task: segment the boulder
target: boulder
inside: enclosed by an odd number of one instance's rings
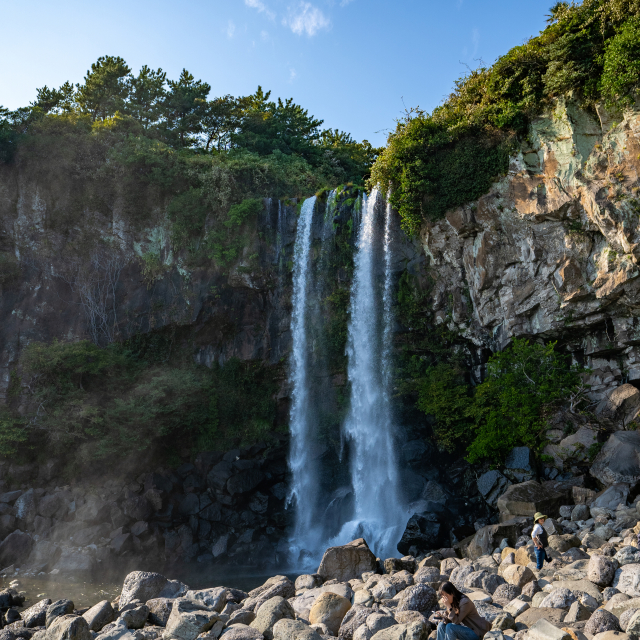
[[[16,501],[14,506],[15,508],[15,517],[23,523],[27,527],[33,524],[33,522],[37,514],[37,503],[35,493],[33,489],[30,489],[23,493]]]
[[[549,536],[549,547],[560,553],[564,553],[570,549],[580,547],[582,543],[578,537],[572,534],[564,534],[562,535],[555,535]]]
[[[626,611],[620,618],[620,625],[623,630],[635,637],[640,637],[640,616],[638,613],[640,609]]]
[[[256,619],[251,623],[251,627],[261,632],[266,640],[273,640],[273,627],[276,622],[284,618],[295,619],[295,613],[289,602],[280,596],[276,596],[266,601],[256,612]]]
[[[504,538],[508,540],[509,544],[514,545],[520,534],[521,529],[527,522],[525,518],[512,518],[507,521],[497,524],[486,526],[478,530],[473,539],[468,546],[467,551],[468,558],[476,559],[484,555],[491,554]]]
[[[531,608],[516,618],[516,625],[518,629],[527,629],[532,627],[537,622],[542,619],[544,619],[556,626],[562,623],[567,614],[564,610],[551,608],[547,609],[539,608]]]
[[[477,486],[480,493],[484,499],[490,506],[495,508],[499,497],[507,490],[511,483],[503,474],[496,470],[491,470],[481,475],[477,481]]]
[[[228,622],[228,626],[235,624],[243,624],[248,626],[255,620],[256,616],[254,612],[242,609],[232,612]]]
[[[583,504],[577,504],[573,509],[571,513],[571,521],[575,522],[580,521],[587,521],[590,517],[590,510],[588,506]]]
[[[33,539],[27,533],[17,530],[7,535],[0,545],[0,566],[5,567],[11,564],[20,565],[29,555],[33,546]]]
[[[98,632],[107,624],[113,621],[115,617],[115,613],[111,604],[108,600],[104,600],[99,602],[85,612],[82,616],[86,621],[91,631]]]
[[[556,514],[562,504],[562,495],[544,486],[533,480],[510,486],[504,494],[496,502],[502,518],[518,516],[532,517],[538,511],[551,516]]]
[[[364,539],[360,538],[342,546],[331,547],[325,551],[319,567],[317,573],[324,581],[334,579],[340,582],[358,578],[365,572],[376,570],[377,564],[376,557],[370,550]]]
[[[46,635],[46,640],[93,640],[91,632],[85,619],[81,616],[69,615],[63,615],[55,618],[47,628]]]
[[[372,613],[371,609],[358,605],[354,605],[347,613],[343,619],[338,636],[339,640],[353,640],[355,631],[366,622],[367,617]]]
[[[347,612],[351,607],[351,603],[348,599],[334,593],[326,592],[321,594],[315,602],[309,613],[309,622],[312,624],[325,624],[327,628],[331,631],[332,635],[337,636],[343,619]]]
[[[226,485],[227,491],[232,495],[248,493],[257,487],[261,483],[265,476],[259,469],[252,468],[243,470],[229,478]]]
[[[587,579],[592,582],[602,587],[609,586],[613,581],[617,567],[617,563],[606,557],[601,555],[593,555],[589,562],[587,570]]]
[[[72,579],[73,581],[89,579],[96,565],[95,557],[92,554],[80,551],[75,548],[62,548],[59,558],[53,567],[60,574]]]
[[[634,598],[640,597],[640,564],[627,564],[616,571],[613,579],[612,586],[622,593]]]
[[[591,474],[606,485],[611,485],[620,483],[635,484],[640,480],[640,431],[617,431],[611,435],[594,461],[591,468]],[[639,390],[635,389],[636,395]]]
[[[565,588],[574,593],[583,592],[594,598],[598,604],[601,604],[603,600],[601,591],[595,584],[585,579],[579,580],[564,580],[553,583],[556,588]]]
[[[205,632],[212,628],[214,624],[219,618],[218,614],[207,609],[201,605],[183,598],[179,598],[174,601],[169,619],[167,621],[163,637],[169,640],[195,640],[200,634]]]
[[[227,601],[228,590],[223,587],[217,587],[203,590],[191,590],[187,591],[184,597],[209,609],[221,613]]]
[[[534,462],[534,457],[532,451],[527,447],[514,447],[508,455],[505,461],[505,475],[513,481],[520,483],[527,481],[532,480],[535,475]]]
[[[275,623],[273,627],[273,640],[322,640],[322,636],[314,629],[310,627],[300,620],[292,620],[287,618],[283,618]]]
[[[144,604],[134,607],[130,604],[126,610],[121,613],[120,617],[129,629],[141,629],[145,626],[149,613],[149,608]]]
[[[572,603],[570,607],[567,615],[564,621],[565,624],[570,624],[582,621],[588,620],[591,616],[593,611],[589,608],[585,606],[580,602],[576,600],[576,601]]]
[[[497,589],[493,592],[492,597],[493,601],[501,606],[505,606],[518,597],[521,593],[521,589],[515,585],[506,583],[497,587]]]
[[[150,624],[162,627],[165,627],[170,616],[173,603],[173,599],[163,598],[155,598],[149,600],[145,603],[149,610],[149,615],[148,620]]]
[[[63,599],[51,603],[47,608],[45,618],[45,625],[47,630],[56,618],[73,613],[74,608],[74,604],[71,600]]]
[[[414,555],[449,544],[449,532],[453,524],[453,516],[449,509],[440,502],[421,500],[411,504],[413,514],[407,524],[400,541],[397,546],[398,551],[404,555]]]
[[[334,583],[336,584],[326,585],[313,589],[309,589],[291,601],[293,607],[297,617],[308,621],[310,611],[318,598],[324,593],[329,592],[350,600],[353,595],[353,591],[348,583]],[[363,589],[355,593],[357,594],[364,592],[370,593],[367,589]],[[369,599],[370,596],[364,599]]]
[[[517,598],[507,604],[504,608],[505,613],[509,614],[514,618],[516,618],[530,608],[530,604]]]
[[[397,611],[417,611],[422,613],[430,611],[437,606],[437,595],[434,589],[425,584],[419,584],[410,586],[403,590],[400,595]]]
[[[252,595],[254,604],[253,611],[257,613],[262,604],[274,597],[278,596],[286,599],[291,598],[295,595],[295,587],[288,577],[280,575],[271,578],[257,590],[254,590],[249,594]],[[248,598],[243,604],[244,608],[249,608],[249,603],[252,602],[252,598]]]
[[[159,597],[162,591],[167,585],[168,581],[166,577],[157,573],[139,571],[135,571],[128,574],[125,578],[120,596],[119,606],[122,608],[136,599],[145,602],[148,600]]]
[[[48,608],[51,603],[51,599],[43,599],[21,612],[21,617],[26,628],[41,627],[45,626],[46,622],[46,613]]]
[[[543,599],[539,606],[542,608],[551,608],[566,609],[568,610],[571,605],[578,600],[574,593],[565,588],[560,588],[553,591]]]
[[[371,635],[395,625],[398,623],[395,618],[391,615],[383,613],[373,613],[366,619],[366,626],[371,633]]]
[[[527,636],[530,640],[572,640],[571,635],[566,631],[560,629],[544,618],[541,618],[534,623],[529,629]]]
[[[516,626],[514,618],[511,614],[505,611],[504,613],[500,614],[493,620],[492,625],[492,630],[499,630],[503,631],[509,629],[515,630]]]
[[[620,504],[625,505],[630,491],[629,485],[625,483],[617,483],[598,493],[595,497],[591,504],[591,509],[596,509],[600,508],[615,511]]]
[[[535,577],[532,571],[528,567],[519,565],[511,565],[504,570],[503,577],[507,583],[517,586],[521,589],[528,583],[532,581]]]
[[[302,574],[296,578],[294,585],[296,592],[303,589],[311,589],[316,588],[322,585],[322,579],[319,575],[315,574]]]
[[[629,564],[640,564],[640,552],[637,547],[626,546],[621,549],[615,554],[614,559],[618,562],[619,568]]]
[[[371,636],[371,640],[422,640],[426,639],[428,634],[427,625],[421,621],[417,621],[406,624],[398,624],[382,630]]]
[[[615,388],[604,398],[600,401],[595,410],[595,413],[612,420],[622,420],[625,425],[632,421],[636,416],[640,407],[640,391],[630,383],[625,383]]]
[[[257,629],[241,624],[237,624],[232,627],[227,628],[223,636],[225,640],[264,640],[264,636]]]
[[[595,635],[607,631],[621,631],[618,619],[611,613],[603,609],[597,609],[590,617],[584,629],[585,633]]]

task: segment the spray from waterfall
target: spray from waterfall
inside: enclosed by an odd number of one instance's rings
[[[343,527],[333,543],[344,543],[356,537],[364,537],[380,557],[396,556],[396,547],[406,523],[406,515],[400,503],[397,462],[393,437],[394,428],[390,401],[392,317],[391,208],[386,206],[383,235],[379,234],[378,214],[380,207],[378,190],[374,190],[369,198],[364,201],[355,258],[354,277],[351,290],[350,320],[348,330],[348,375],[351,386],[350,409],[343,429],[351,447],[351,473],[355,499],[355,517]],[[383,278],[381,288],[377,278],[381,265]]]

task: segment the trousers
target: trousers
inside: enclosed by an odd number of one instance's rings
[[[443,622],[439,622],[437,630],[437,640],[480,640],[477,634],[471,629],[463,625],[457,625],[450,623],[446,624]]]
[[[544,561],[551,562],[550,558],[547,555],[545,548],[540,549],[535,546],[536,565],[538,570],[542,569]]]

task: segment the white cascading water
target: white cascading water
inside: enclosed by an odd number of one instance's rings
[[[294,252],[293,271],[292,322],[292,352],[290,370],[290,380],[292,384],[292,403],[290,413],[291,447],[289,462],[293,477],[291,494],[288,500],[296,504],[296,521],[294,543],[297,548],[313,549],[320,541],[312,539],[317,528],[315,524],[317,485],[317,469],[311,454],[313,437],[311,417],[309,413],[310,358],[310,348],[307,337],[307,305],[310,286],[310,262],[313,216],[316,200],[315,196],[303,202],[298,222]]]
[[[397,556],[396,546],[406,525],[406,515],[400,503],[398,473],[393,437],[393,420],[390,401],[392,317],[392,297],[391,208],[386,208],[384,235],[382,239],[384,278],[382,293],[376,283],[376,273],[380,267],[376,220],[379,193],[375,189],[369,198],[364,200],[356,252],[354,277],[351,290],[351,301],[347,351],[349,360],[348,375],[351,386],[350,410],[344,425],[344,432],[351,445],[351,472],[355,498],[355,511],[353,520],[345,524],[332,544],[343,544],[357,537],[364,537],[377,555],[382,558]]]

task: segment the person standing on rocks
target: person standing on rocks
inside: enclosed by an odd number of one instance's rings
[[[535,546],[536,564],[538,570],[542,569],[544,561],[551,562],[550,558],[548,556],[546,550],[548,543],[548,535],[543,526],[547,516],[538,512],[534,516],[534,527],[532,533],[532,538]]]
[[[437,640],[481,640],[487,631],[491,629],[491,624],[479,615],[473,602],[463,594],[450,582],[444,582],[441,587],[439,594],[441,601],[446,606],[446,611],[434,614],[433,619],[438,621]]]

